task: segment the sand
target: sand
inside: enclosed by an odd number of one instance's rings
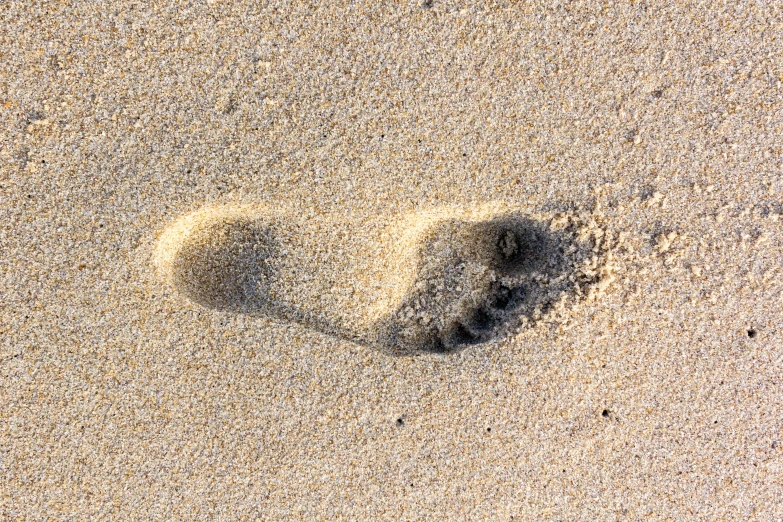
[[[783,3],[571,5],[500,2],[352,3],[346,6],[210,1],[185,4],[7,4],[0,13],[0,520],[782,520],[783,506]]]

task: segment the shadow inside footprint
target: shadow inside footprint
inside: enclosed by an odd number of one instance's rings
[[[183,296],[202,306],[216,310],[274,317],[281,320],[297,322],[321,332],[353,340],[361,339],[328,315],[334,307],[326,311],[312,300],[313,291],[308,295],[303,292],[320,283],[313,268],[300,222],[290,217],[251,206],[219,206],[206,208],[180,218],[163,232],[156,248],[155,262],[162,277]]]
[[[550,230],[547,225],[518,214],[512,214],[484,221],[445,220],[431,228],[421,243],[415,280],[398,308],[379,321],[376,328],[378,332],[377,342],[392,353],[407,354],[419,351],[446,353],[487,341],[503,333],[505,326],[522,316],[532,318],[536,310],[547,306],[571,285],[565,274],[574,267],[564,253],[571,242],[563,235]]]
[[[198,221],[180,236],[175,254],[170,257],[167,268],[169,280],[184,296],[203,306],[220,310],[251,312],[268,308],[270,304],[268,294],[270,281],[273,277],[275,254],[277,247],[274,229],[269,220],[252,219],[249,215],[229,214],[212,219],[208,216]]]

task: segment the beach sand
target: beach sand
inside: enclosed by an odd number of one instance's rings
[[[354,2],[346,5],[204,1],[192,3],[6,4],[0,13],[0,520],[783,520],[783,7],[781,3],[565,5],[507,2]]]

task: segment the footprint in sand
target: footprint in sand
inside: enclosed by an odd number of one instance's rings
[[[251,206],[209,207],[178,219],[161,234],[154,260],[162,277],[183,296],[205,307],[234,312],[269,315],[400,355],[424,352],[448,353],[504,335],[522,323],[533,323],[555,307],[561,309],[569,302],[591,294],[590,287],[603,287],[611,276],[607,262],[610,242],[603,230],[583,225],[574,216],[535,217],[497,208],[472,210],[446,209],[410,216],[381,236],[387,244],[378,244],[372,254],[364,256],[361,270],[334,270],[326,276],[323,268],[339,261],[317,253],[329,250],[329,230],[335,227],[313,228],[291,216]],[[344,293],[330,291],[337,287],[347,289]]]

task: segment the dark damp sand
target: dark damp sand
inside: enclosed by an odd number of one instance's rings
[[[586,5],[436,2],[421,4],[356,3],[315,7],[299,3],[206,2],[189,4],[5,5],[0,12],[0,405],[0,519],[231,520],[783,520],[782,278],[783,148],[783,15],[777,3]],[[161,280],[154,261],[160,236],[184,215],[226,205],[249,206],[292,217],[295,224],[279,258],[293,262],[284,297],[300,315],[245,313],[218,291],[206,307]],[[478,312],[490,305],[490,268],[475,229],[511,213],[572,234],[583,282],[560,280],[567,288],[541,310],[525,310],[484,330]],[[430,339],[456,339],[456,350],[395,355],[363,338],[376,318],[406,307],[440,324]],[[243,289],[249,278],[264,282],[265,266],[238,262],[200,280]],[[263,227],[238,233],[240,249],[231,260],[269,259]],[[560,275],[529,273],[531,285],[551,285]],[[456,288],[464,281],[477,284],[475,300]]]

